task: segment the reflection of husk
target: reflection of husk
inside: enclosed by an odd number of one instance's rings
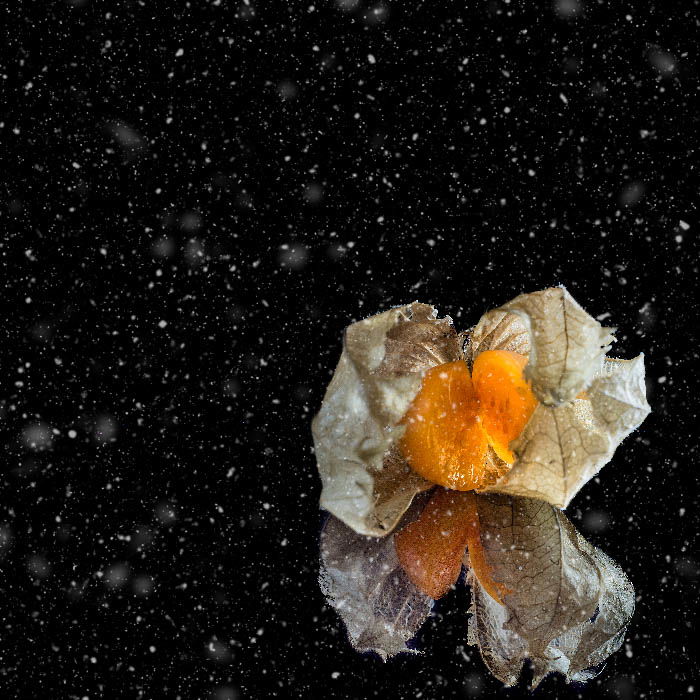
[[[461,341],[448,318],[437,319],[434,307],[415,302],[371,317],[348,327],[345,334],[343,352],[318,414],[312,426],[317,462],[323,485],[321,505],[361,535],[383,536],[391,531],[410,504],[415,494],[431,485],[412,471],[403,458],[391,449],[403,430],[398,424],[420,387],[423,375],[430,367],[462,358]]]
[[[344,622],[351,642],[358,652],[374,651],[385,659],[401,652],[415,652],[405,645],[417,632],[429,614],[433,601],[418,590],[410,581],[400,565],[395,552],[393,535],[381,538],[358,535],[331,514],[321,534],[321,565],[319,579],[322,591]],[[401,526],[407,524],[417,517],[425,502],[417,498],[402,519]]]
[[[479,497],[478,504],[482,543],[493,577],[511,591],[504,596],[504,606],[500,605],[487,594],[471,571],[469,578],[473,590],[469,642],[479,647],[485,662],[493,674],[508,686],[516,683],[524,660],[529,657],[534,667],[533,687],[549,672],[556,671],[565,674],[569,680],[585,680],[595,674],[586,670],[601,663],[620,646],[624,632],[634,610],[634,590],[624,574],[611,559],[584,540],[559,510],[543,502],[532,499],[495,495]]]

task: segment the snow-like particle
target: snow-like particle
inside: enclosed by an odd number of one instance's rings
[[[215,638],[213,638],[207,643],[205,652],[208,658],[219,663],[229,663],[232,659],[232,655],[230,650],[226,644]]]
[[[174,505],[168,502],[161,502],[156,507],[156,517],[164,524],[172,524],[177,518],[177,514]]]
[[[51,566],[46,557],[40,554],[34,554],[27,561],[27,567],[30,574],[38,579],[45,579],[51,574]]]
[[[670,53],[657,48],[650,50],[648,56],[649,63],[658,73],[662,77],[669,77],[675,73],[676,69],[676,58]]]
[[[280,266],[294,270],[301,270],[306,264],[308,257],[308,250],[306,246],[298,243],[291,243],[280,246],[280,251],[278,257]]]
[[[116,590],[122,588],[128,581],[130,573],[130,568],[128,564],[124,562],[118,562],[104,570],[103,581],[106,586],[112,590]]]
[[[112,415],[105,414],[97,416],[94,425],[93,436],[96,442],[103,444],[115,442],[118,431],[118,424]]]
[[[42,451],[50,448],[53,440],[51,429],[48,424],[41,422],[38,422],[27,425],[24,429],[23,434],[23,442],[27,448],[36,451]]]
[[[555,5],[555,12],[562,18],[567,19],[579,17],[583,11],[583,3],[579,0],[556,0]]]

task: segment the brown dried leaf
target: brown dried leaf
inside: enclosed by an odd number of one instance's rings
[[[486,329],[497,324],[498,315],[508,313],[518,316],[529,333],[529,362],[525,369],[525,378],[531,381],[534,394],[543,405],[556,406],[572,400],[583,390],[587,389],[602,364],[603,358],[614,339],[609,328],[605,328],[582,309],[564,287],[560,286],[528,294],[522,294],[498,309],[487,314],[476,327]],[[487,349],[512,349],[505,346],[515,342],[518,337],[511,328],[510,334],[500,339],[500,345],[493,341],[491,347],[482,346],[480,351]],[[512,322],[506,317],[499,322],[510,326]]]
[[[650,411],[645,394],[643,355],[629,361],[606,359],[586,394],[587,399],[578,399],[558,407],[538,405],[521,435],[510,445],[516,456],[512,469],[487,491],[542,499],[560,508],[565,508],[580,489],[586,483],[611,459],[616,448],[627,435],[639,426]]]
[[[494,579],[509,589],[502,607],[485,592],[471,571],[470,579],[475,590],[470,623],[470,641],[479,646],[484,660],[494,675],[507,685],[516,684],[524,660],[529,657],[534,667],[534,687],[549,672],[560,672],[578,681],[590,676],[584,669],[600,663],[618,648],[633,609],[633,590],[620,569],[606,556],[582,538],[561,511],[546,503],[532,499],[492,495],[477,498],[482,545]]]
[[[418,653],[407,647],[406,642],[413,638],[429,614],[433,601],[418,590],[410,581],[398,561],[394,546],[394,537],[373,538],[355,533],[331,514],[324,528],[321,537],[321,564],[319,580],[323,593],[345,623],[350,641],[356,650],[361,652],[374,651],[384,659],[402,652]],[[407,523],[414,519],[424,504],[420,503],[409,510],[403,522]]]
[[[403,431],[397,425],[420,388],[423,374],[433,366],[456,360],[462,356],[460,340],[449,318],[437,319],[434,307],[415,302],[409,305],[398,307],[353,324],[346,329],[342,354],[312,427],[318,467],[323,484],[321,506],[328,510],[358,533],[374,536],[382,536],[392,531],[416,494],[432,485],[412,471],[404,459],[391,449]]]

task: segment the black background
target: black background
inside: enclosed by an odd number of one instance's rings
[[[426,654],[389,661],[355,654],[317,588],[320,485],[311,448],[310,423],[339,354],[341,331],[351,321],[413,299],[431,302],[466,329],[485,311],[519,294],[562,282],[588,311],[619,329],[613,356],[646,355],[652,415],[572,504],[568,514],[587,537],[625,567],[638,592],[638,607],[623,647],[587,688],[548,678],[537,697],[689,697],[700,689],[697,660],[697,280],[698,2],[379,2],[112,2],[74,1],[7,4],[2,12],[0,151],[3,232],[2,475],[0,486],[0,683],[3,698],[138,698],[387,697],[522,697],[526,690],[501,690],[466,641],[468,592],[462,588],[442,600],[416,642]]]

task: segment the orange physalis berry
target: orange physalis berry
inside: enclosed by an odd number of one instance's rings
[[[478,487],[487,447],[487,438],[478,418],[478,403],[468,368],[462,360],[433,367],[425,374],[421,388],[403,419],[406,429],[400,444],[401,449],[413,469],[426,479],[455,490],[470,490]]]
[[[471,376],[467,364],[460,360],[432,368],[425,374],[421,388],[402,420],[406,430],[399,446],[412,468],[424,478],[451,489],[463,491],[482,488],[495,481],[493,469],[486,468],[486,452],[489,444],[503,461],[512,464],[515,457],[508,446],[522,431],[538,403],[522,374],[527,358],[516,353],[505,351],[486,351],[477,356]]]
[[[527,357],[513,352],[499,350],[482,352],[475,360],[472,372],[473,386],[480,403],[479,414],[490,443],[497,455],[508,464],[514,462],[514,455],[509,448],[509,443],[519,436],[537,405],[537,401],[523,375],[523,370],[527,362]]]

